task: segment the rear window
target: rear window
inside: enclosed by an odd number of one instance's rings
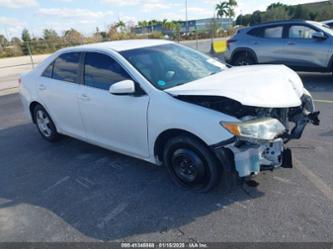
[[[74,53],[66,53],[61,55],[55,60],[53,70],[53,78],[58,80],[65,81],[73,83],[77,83],[78,82],[79,74],[79,67],[80,53],[76,52],[72,52]]]
[[[265,27],[255,28],[249,31],[248,34],[256,37],[267,38],[282,38],[283,34],[283,26],[273,26],[268,27]]]
[[[54,65],[53,61],[44,71],[42,75],[44,77],[52,78],[53,68],[53,63]]]
[[[283,31],[283,27],[282,26],[278,26],[276,27],[266,28],[264,32],[264,37],[267,38],[282,38]]]
[[[251,30],[247,33],[250,35],[258,37],[263,37],[264,35],[263,36],[264,32],[264,29],[262,28],[255,28]]]

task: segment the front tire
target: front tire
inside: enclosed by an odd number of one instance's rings
[[[57,131],[57,130],[53,121],[47,112],[41,105],[37,105],[34,109],[34,120],[36,125],[39,132],[43,138],[50,142],[55,142],[59,140],[61,136],[60,135]]]
[[[169,140],[164,147],[163,162],[167,169],[173,181],[178,185],[188,190],[200,192],[206,192],[212,189],[218,185],[220,181],[222,172],[221,168],[217,160],[207,146],[198,139],[187,135],[180,135]]]

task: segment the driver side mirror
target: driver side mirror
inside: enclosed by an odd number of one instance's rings
[[[135,92],[135,83],[131,80],[122,80],[124,81],[117,82],[110,86],[109,91],[111,94],[118,95],[123,95],[134,94]]]
[[[316,39],[320,39],[321,40],[326,39],[326,37],[324,33],[322,32],[316,32],[312,34],[312,38]]]

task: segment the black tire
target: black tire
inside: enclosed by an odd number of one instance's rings
[[[58,133],[54,123],[50,116],[47,112],[41,105],[37,105],[34,109],[33,114],[34,120],[37,128],[39,132],[43,138],[50,142],[54,142],[58,141],[61,137],[62,136]],[[40,123],[41,121],[41,116],[39,115],[42,115],[44,119],[49,121],[42,124]]]
[[[171,178],[177,185],[189,190],[199,192],[207,192],[217,186],[220,181],[222,173],[222,168],[219,164],[218,161],[214,155],[204,143],[194,137],[187,135],[180,135],[169,140],[164,147],[163,160],[163,164],[166,166]]]
[[[251,54],[246,52],[241,52],[243,53],[238,54],[233,61],[233,66],[243,66],[256,64],[256,60],[255,59]]]

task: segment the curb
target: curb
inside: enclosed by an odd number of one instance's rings
[[[19,92],[19,88],[17,87],[13,87],[15,88],[9,88],[1,90],[0,91],[0,96],[3,96],[17,93]]]

